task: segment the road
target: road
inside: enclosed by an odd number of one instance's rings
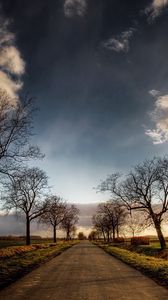
[[[1,291],[0,296],[0,300],[48,300],[46,299],[55,300],[131,300],[168,300],[168,290],[163,287],[157,285],[155,282],[143,275],[138,271],[130,267],[106,253],[101,249],[93,245],[87,241],[85,241],[69,249],[57,257],[33,271],[15,283]]]

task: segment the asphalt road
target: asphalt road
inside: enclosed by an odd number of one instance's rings
[[[55,300],[111,300],[168,300],[168,290],[163,287],[157,285],[155,282],[141,274],[141,273],[109,255],[99,248],[86,241],[85,241],[69,249],[59,256],[53,259],[27,275],[1,292],[0,297],[1,300],[48,300],[46,299]]]

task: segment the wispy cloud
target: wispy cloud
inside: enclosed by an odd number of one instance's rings
[[[22,57],[21,58],[21,54],[16,45],[15,38],[15,34],[10,32],[9,27],[9,20],[5,19],[0,10],[0,88],[6,90],[10,97],[14,98],[17,97],[17,92],[21,89],[23,84],[21,80],[21,76],[25,71],[25,63]]]
[[[153,0],[151,4],[145,9],[145,13],[148,17],[148,21],[151,22],[156,18],[162,14],[164,10],[168,5],[168,0]]]
[[[149,92],[156,100],[155,102],[155,106],[154,110],[150,113],[151,120],[155,123],[155,128],[153,129],[149,129],[145,131],[145,134],[152,138],[154,144],[161,144],[168,141],[168,94],[161,96],[158,91],[153,90]],[[158,93],[154,93],[154,91],[156,92]]]
[[[154,90],[150,90],[149,93],[151,95],[154,97],[158,96],[160,93],[158,90],[152,89]]]
[[[64,12],[65,16],[70,18],[76,16],[83,17],[85,15],[87,8],[87,0],[65,0],[64,5]]]
[[[130,40],[135,30],[134,28],[130,28],[129,30],[123,32],[119,35],[115,37],[110,38],[102,43],[104,48],[118,52],[128,52],[129,50],[129,46]]]

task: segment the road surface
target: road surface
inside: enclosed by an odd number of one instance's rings
[[[27,275],[2,291],[0,293],[0,300],[48,300],[46,299],[55,300],[131,300],[168,300],[168,290],[163,287],[157,285],[155,282],[143,275],[138,271],[130,267],[106,253],[101,249],[93,245],[87,241],[85,241],[67,250],[59,256],[53,259]]]

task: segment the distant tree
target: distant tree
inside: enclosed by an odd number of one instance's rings
[[[83,240],[86,239],[86,238],[83,232],[79,232],[78,234],[78,238],[79,240]]]
[[[67,205],[66,210],[64,216],[64,218],[61,224],[62,229],[66,232],[66,236],[67,240],[71,239],[71,233],[73,233],[75,226],[78,222],[79,219],[78,214],[79,216],[79,211],[75,205]]]
[[[42,200],[42,199],[47,188],[47,177],[44,171],[43,171],[38,168],[24,168],[24,170],[13,173],[12,180],[6,184],[5,197],[4,195],[5,203],[5,207],[8,209],[14,209],[18,212],[24,213],[26,220],[26,244],[29,245],[30,243],[30,225],[31,221],[39,217],[46,211],[47,207],[47,202]]]
[[[117,237],[119,237],[119,231],[122,224],[123,226],[125,219],[126,215],[126,211],[121,202],[111,200],[104,203],[99,204],[98,209],[96,215],[94,215],[92,221],[94,226],[97,230],[101,231],[106,241],[106,236],[109,243],[111,233],[112,231],[113,240],[114,240],[117,234]]]
[[[134,237],[139,234],[146,229],[151,225],[149,218],[147,218],[143,212],[136,211],[132,211],[129,215],[128,213],[124,226],[124,229],[127,234],[131,234],[132,237]]]
[[[136,166],[123,181],[119,175],[120,174],[113,174],[108,177],[105,181],[103,181],[99,187],[99,190],[104,191],[109,191],[118,198],[120,198],[129,210],[138,210],[146,213],[148,217],[152,222],[156,230],[160,244],[160,245],[163,250],[166,246],[165,239],[163,235],[161,226],[165,215],[168,210],[168,157],[160,158],[155,158],[147,160],[143,163]]]
[[[75,238],[77,234],[76,235],[77,231],[77,227],[75,224],[72,228],[70,236],[70,239],[74,239]]]
[[[5,90],[0,89],[0,174],[11,175],[11,172],[18,169],[19,166],[22,165],[23,161],[26,161],[31,158],[36,158],[42,157],[38,147],[33,146],[29,144],[30,137],[32,134],[32,117],[35,109],[34,108],[32,99],[28,98],[19,100],[14,100],[10,98]]]
[[[51,225],[53,228],[53,240],[55,244],[56,242],[56,234],[57,228],[61,223],[64,219],[66,211],[66,205],[65,203],[60,197],[56,196],[51,196],[47,198],[47,211],[43,214],[40,217],[40,222],[42,222]]]
[[[88,238],[91,242],[91,240],[96,240],[97,236],[97,231],[93,230],[92,230],[88,236]]]
[[[101,210],[99,210],[93,215],[92,219],[92,223],[95,230],[94,233],[96,232],[97,237],[99,232],[99,235],[103,235],[104,241],[106,241],[106,239],[109,243],[110,237],[111,226],[110,224],[108,216],[104,214]]]

